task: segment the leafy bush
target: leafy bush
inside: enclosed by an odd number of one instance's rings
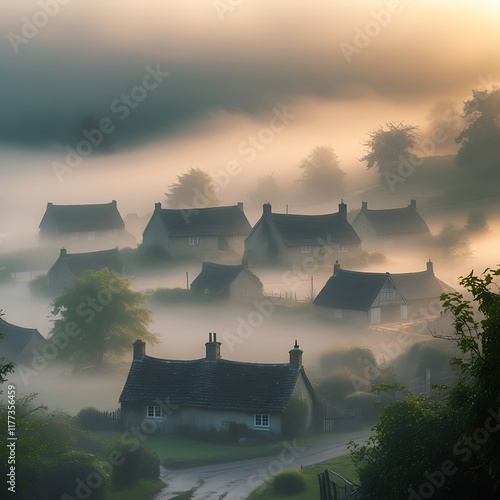
[[[366,423],[371,423],[378,420],[383,406],[380,401],[380,396],[366,392],[356,392],[358,393],[353,393],[346,396],[343,401],[344,406],[348,408],[360,408],[362,412],[363,422]]]
[[[48,275],[44,274],[39,276],[38,276],[29,282],[28,286],[32,294],[38,296],[47,296],[51,297],[55,295],[55,291],[51,288],[49,279]]]
[[[93,407],[87,407],[79,411],[76,417],[77,418],[77,422],[81,429],[88,430],[95,430],[96,423],[100,421],[103,417],[100,411]]]
[[[315,389],[317,395],[320,401],[330,404],[334,404],[337,405],[344,397],[353,392],[354,387],[352,382],[346,374],[334,374],[320,381],[318,385]]]
[[[114,466],[111,477],[112,486],[116,489],[122,489],[127,488],[135,484],[139,479],[158,479],[160,462],[158,456],[153,452],[142,444],[136,447],[136,445],[125,445],[120,442],[110,448],[110,452],[118,452],[122,455],[119,455],[123,462],[119,465]]]
[[[288,470],[290,471],[284,471],[274,476],[273,481],[273,487],[276,492],[287,495],[292,495],[300,493],[305,491],[307,487],[306,481],[302,474],[297,471]]]
[[[347,371],[348,373],[363,377],[366,369],[377,365],[373,352],[369,349],[365,348],[356,347],[346,350],[338,350],[324,354],[321,358],[320,361],[321,372],[326,375],[330,375],[333,372]]]
[[[307,401],[303,398],[291,398],[283,413],[282,420],[282,434],[285,439],[293,439],[302,436],[306,430],[308,415],[308,406]]]

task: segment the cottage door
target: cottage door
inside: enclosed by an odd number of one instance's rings
[[[381,323],[381,312],[380,308],[371,308],[370,311],[370,324],[377,324]]]

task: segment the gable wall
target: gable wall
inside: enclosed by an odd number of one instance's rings
[[[169,237],[162,222],[159,214],[154,212],[151,219],[143,233],[143,244],[146,246],[159,246],[165,250],[169,252]]]
[[[254,258],[260,260],[265,260],[269,259],[269,249],[274,245],[277,250],[277,255],[273,258],[280,259],[285,249],[284,245],[275,230],[272,224],[268,224],[266,229],[263,219],[260,219],[249,234],[245,241],[245,253],[247,253],[249,259]]]
[[[292,398],[303,398],[307,401],[308,409],[309,409],[308,414],[306,428],[308,430],[312,428],[314,421],[315,416],[314,413],[314,405],[312,396],[304,380],[302,373],[300,373],[293,391],[292,394]]]
[[[245,302],[262,299],[263,295],[262,287],[248,271],[243,270],[230,285],[229,290],[229,296],[232,300]]]

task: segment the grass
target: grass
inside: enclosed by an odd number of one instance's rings
[[[335,471],[348,479],[354,483],[358,483],[359,479],[350,455],[344,455],[315,465],[303,468],[302,473],[306,481],[306,490],[301,493],[293,495],[287,495],[281,494],[275,491],[272,484],[272,479],[265,483],[250,495],[250,500],[278,500],[282,499],[293,500],[309,500],[315,498],[319,498],[319,487],[317,475],[327,469]]]
[[[108,496],[108,500],[150,500],[165,487],[165,483],[158,479],[152,479],[150,480],[140,480],[134,487],[122,490],[111,492]],[[190,497],[185,497],[185,500],[189,500]]]
[[[282,441],[263,444],[240,445],[234,444],[225,444],[196,440],[178,436],[166,435],[151,437],[142,442],[159,456],[161,464],[170,469],[187,468],[216,463],[231,462],[275,454],[279,454],[283,448]],[[364,437],[368,434],[370,427],[366,427],[357,431],[347,433],[313,434],[297,440],[299,445],[309,447],[319,445],[346,443],[352,439]],[[120,439],[121,434],[110,432],[92,432],[91,434],[101,440],[114,442]]]

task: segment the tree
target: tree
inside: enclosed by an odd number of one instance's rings
[[[470,255],[470,250],[468,237],[466,231],[452,223],[446,223],[435,237],[435,243],[443,255],[450,258],[466,257]]]
[[[389,498],[393,499],[446,498],[471,498],[492,499],[500,496],[500,428],[500,295],[497,280],[500,275],[500,269],[486,269],[481,277],[472,273],[460,279],[460,283],[472,297],[472,301],[466,300],[461,293],[455,292],[442,295],[443,307],[454,316],[454,333],[445,335],[441,332],[434,335],[455,342],[463,355],[453,360],[453,365],[460,370],[460,379],[453,388],[438,387],[438,392],[428,397],[411,395],[406,391],[406,399],[397,401],[384,409],[380,421],[374,428],[375,433],[365,446],[351,444],[352,456],[359,474],[364,498],[369,499]],[[405,390],[394,386],[392,390]],[[476,319],[478,313],[482,319]]]
[[[217,185],[208,173],[198,168],[192,168],[187,173],[177,176],[177,182],[169,186],[169,192],[165,193],[167,205],[171,208],[176,208],[208,207],[220,205],[220,201],[217,197],[219,189]]]
[[[386,124],[386,128],[380,127],[368,133],[368,139],[362,143],[367,149],[366,154],[358,160],[366,163],[368,168],[377,167],[379,172],[393,169],[400,163],[402,159],[407,159],[417,142],[418,136],[417,134],[418,126],[406,125],[401,122],[399,123],[390,122]]]
[[[457,166],[487,172],[496,170],[500,165],[500,88],[494,86],[491,91],[472,90],[473,98],[464,102],[463,113],[463,118],[465,122],[465,128],[455,140],[460,146],[456,159]]]
[[[314,148],[306,157],[301,159],[298,166],[302,171],[302,177],[299,181],[303,183],[315,196],[330,197],[341,192],[345,172],[340,169],[338,157],[333,148],[327,146],[319,145]]]
[[[14,364],[3,357],[0,357],[0,385],[1,385],[7,381],[6,375],[13,372],[14,370]],[[3,311],[0,308],[0,317],[1,319],[4,315]],[[2,332],[0,330],[0,341],[3,336]],[[3,391],[0,390],[1,395]]]
[[[52,302],[52,314],[57,317],[53,321],[54,325],[50,333],[50,339],[58,348],[61,356],[77,363],[86,363],[101,366],[106,355],[120,355],[131,348],[131,344],[138,338],[153,344],[158,343],[157,336],[148,331],[148,326],[152,320],[150,311],[142,307],[144,294],[129,289],[130,282],[127,278],[110,272],[107,268],[99,271],[86,271],[82,277],[75,279],[74,283],[65,289],[64,293]]]
[[[482,211],[471,211],[468,213],[466,225],[464,227],[465,233],[472,234],[483,233],[488,231],[488,224],[486,214]]]
[[[271,202],[275,203],[277,198],[280,194],[280,190],[277,183],[275,176],[272,174],[267,174],[257,180],[257,184],[255,190],[251,193],[251,197],[252,201],[259,203]]]

